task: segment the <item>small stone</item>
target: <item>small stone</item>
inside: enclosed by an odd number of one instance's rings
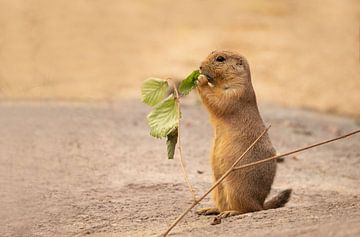
[[[219,218],[215,217],[211,223],[211,225],[216,225],[221,224],[221,218]]]

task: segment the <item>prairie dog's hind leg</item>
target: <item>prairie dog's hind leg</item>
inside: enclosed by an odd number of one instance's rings
[[[218,208],[214,207],[209,207],[211,208],[202,208],[197,210],[196,213],[196,214],[201,215],[218,215],[220,212]]]

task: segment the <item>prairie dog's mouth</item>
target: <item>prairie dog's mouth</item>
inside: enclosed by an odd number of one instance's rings
[[[203,73],[199,74],[206,77],[208,81],[208,85],[211,87],[214,87],[214,84],[211,82],[213,82],[212,78],[208,75]]]
[[[214,82],[214,78],[205,71],[204,70],[200,70],[200,73],[205,76],[206,76],[209,82],[212,83]]]

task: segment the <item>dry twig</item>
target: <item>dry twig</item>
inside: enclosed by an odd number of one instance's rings
[[[233,171],[243,169],[247,167],[253,166],[270,161],[270,160],[274,160],[280,157],[283,157],[296,153],[309,149],[329,143],[354,135],[360,132],[360,130],[356,130],[347,134],[331,139],[322,142],[316,143],[312,145],[282,154],[267,158],[262,160],[237,167],[236,166],[238,163],[245,155],[258,141],[268,130],[270,126],[269,127],[265,129],[261,135],[256,139],[240,157],[236,160],[232,166],[203,196],[197,200],[177,218],[174,222],[167,230],[163,235],[163,236],[167,236],[167,235],[180,221],[185,215],[201,201],[217,186]]]
[[[278,158],[283,157],[296,153],[313,148],[319,146],[332,142],[348,137],[360,132],[360,130],[356,130],[354,131],[349,133],[338,137],[321,142],[313,144],[303,148],[297,149],[293,151],[288,152],[283,154],[277,155],[261,160],[247,164],[237,167],[236,167],[232,170],[238,170],[246,168],[252,166],[267,162]]]
[[[178,223],[187,213],[201,201],[216,187],[232,172],[234,168],[238,163],[250,150],[259,140],[269,129],[270,127],[269,125],[259,136],[247,149],[233,164],[223,176],[218,180],[217,181],[204,195],[197,200],[187,209],[182,213],[166,231],[163,235],[163,236],[167,236],[167,235]]]

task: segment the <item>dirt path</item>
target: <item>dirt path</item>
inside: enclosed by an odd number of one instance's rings
[[[149,236],[161,233],[190,203],[190,196],[184,184],[177,160],[169,161],[166,157],[164,141],[151,138],[144,118],[148,109],[135,100],[111,105],[101,104],[96,105],[55,103],[0,103],[0,236],[70,236],[74,235],[109,236]],[[199,217],[192,212],[173,231],[174,236],[276,236],[355,236],[360,234],[360,193],[359,188],[360,136],[339,143],[314,150],[289,159],[279,166],[273,194],[290,186],[294,191],[290,203],[284,208],[243,215],[225,220],[220,225],[210,227],[211,217]],[[338,135],[360,127],[353,120],[306,111],[263,105],[261,110],[266,121],[272,125],[270,134],[279,153],[326,138]],[[211,174],[208,160],[211,132],[205,111],[190,99],[184,107],[183,143],[191,179],[199,194],[204,192],[211,184]],[[211,204],[208,198],[202,206]]]

